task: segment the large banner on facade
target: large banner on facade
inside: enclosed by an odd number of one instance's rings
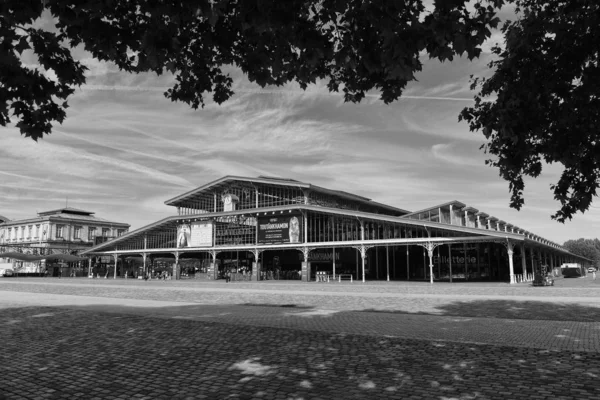
[[[262,244],[281,243],[300,243],[302,236],[302,216],[299,214],[288,214],[279,216],[259,217],[258,220],[258,243]]]
[[[200,222],[194,222],[190,224],[180,224],[177,229],[177,248],[198,247],[205,247],[213,245],[213,223],[209,221],[202,221]]]
[[[177,248],[182,248],[191,247],[191,224],[180,224],[177,228]]]
[[[199,222],[193,222],[191,225],[191,247],[208,247],[213,246],[213,223],[210,221],[203,221]]]

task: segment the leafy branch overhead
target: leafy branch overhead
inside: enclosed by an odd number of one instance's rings
[[[421,68],[419,54],[423,51],[443,61],[464,53],[471,59],[482,52],[479,47],[499,22],[494,10],[502,4],[502,0],[488,1],[487,6],[468,11],[465,1],[436,1],[434,12],[426,11],[422,1],[304,0],[205,0],[188,2],[161,0],[87,0],[4,0],[0,6],[0,37],[2,41],[0,70],[1,88],[0,124],[7,125],[11,109],[18,120],[21,133],[36,140],[51,132],[53,121],[62,122],[65,116],[66,100],[76,86],[85,83],[85,67],[73,59],[70,49],[82,44],[96,59],[113,62],[122,70],[134,73],[149,71],[161,74],[167,71],[175,76],[176,84],[164,94],[172,100],[185,102],[195,108],[204,105],[204,97],[209,93],[218,104],[232,96],[232,79],[222,69],[228,65],[237,66],[254,82],[261,86],[298,82],[303,88],[319,79],[327,80],[330,91],[342,90],[346,101],[359,102],[369,90],[378,89],[384,102],[389,103],[399,98],[407,84]],[[22,64],[18,55],[29,48],[38,56],[40,65],[56,74],[56,81]],[[51,33],[32,28],[33,22],[41,17],[45,10],[52,14],[56,29]]]
[[[516,2],[520,19],[514,22],[506,22],[501,30],[505,36],[505,46],[492,49],[496,59],[488,65],[494,73],[488,78],[474,79],[472,88],[479,90],[474,105],[463,110],[459,118],[468,121],[471,131],[482,131],[486,138],[485,151],[495,157],[491,165],[498,168],[501,177],[508,181],[511,194],[511,207],[520,209],[523,204],[524,176],[538,177],[542,170],[542,163],[560,163],[565,167],[558,182],[551,187],[561,207],[552,217],[562,222],[588,209],[597,192],[600,169],[600,78],[599,54],[600,32],[600,3],[596,1],[574,0],[569,1],[557,0],[547,1],[521,0]],[[495,96],[493,101],[485,100]]]
[[[426,9],[423,0],[205,0],[190,1],[150,0],[5,0],[0,3],[0,124],[5,127],[13,116],[22,134],[36,140],[51,132],[53,124],[65,120],[68,98],[76,87],[85,83],[85,67],[72,57],[72,49],[81,45],[97,59],[111,62],[129,73],[149,72],[173,74],[175,83],[164,96],[197,108],[204,105],[206,95],[219,104],[232,97],[232,79],[224,69],[234,65],[259,86],[280,85],[295,81],[303,88],[322,79],[331,91],[342,91],[345,101],[360,102],[368,91],[377,91],[385,103],[396,101],[421,67],[422,54],[444,61],[463,54],[470,59],[480,56],[482,44],[501,23],[497,15],[505,0],[436,0]],[[517,5],[517,21],[504,24],[505,46],[494,49],[496,58],[489,66],[494,75],[473,81],[473,89],[478,89],[474,105],[463,110],[459,117],[467,121],[472,130],[482,131],[488,140],[484,148],[494,158],[490,162],[509,183],[512,207],[519,209],[523,204],[524,176],[539,176],[544,161],[564,163],[565,171],[553,191],[562,208],[554,215],[560,222],[588,208],[598,186],[597,98],[599,6],[592,0],[508,0]],[[52,16],[53,28],[44,30],[35,27],[44,12]],[[22,54],[37,55],[39,69],[24,64]]]

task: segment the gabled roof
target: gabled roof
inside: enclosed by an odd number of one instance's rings
[[[85,224],[96,224],[104,226],[109,225],[119,228],[129,228],[130,224],[122,222],[109,221],[109,220],[95,216],[95,212],[88,211],[71,207],[62,208],[48,211],[38,212],[38,216],[24,219],[12,220],[0,221],[0,225],[10,227],[25,224],[40,223],[44,223],[48,221],[59,221],[64,220],[66,224],[68,221],[77,223],[77,222]]]
[[[297,182],[301,182],[294,179],[288,178],[273,177],[269,176],[261,175],[257,178],[264,179],[265,179],[277,181],[284,181]]]
[[[65,208],[61,208],[53,210],[41,212],[38,213],[39,216],[47,216],[57,214],[65,214],[86,215],[91,215],[96,213],[88,211],[87,211],[71,207],[63,207]]]
[[[261,214],[287,212],[291,209],[296,210],[305,210],[334,215],[349,216],[375,221],[397,223],[409,226],[431,228],[464,233],[469,236],[482,238],[524,240],[522,236],[508,232],[500,232],[493,230],[484,230],[476,228],[444,224],[435,222],[407,219],[400,216],[394,216],[342,209],[332,208],[310,205],[290,205],[269,207],[259,211]],[[116,251],[117,246],[122,246],[140,239],[146,234],[162,231],[167,228],[176,229],[182,220],[192,221],[196,219],[207,219],[232,215],[238,215],[249,214],[248,210],[238,210],[234,211],[171,216],[137,229],[107,242],[99,244],[80,253],[81,255],[112,251]],[[134,250],[119,250],[124,253],[140,253],[146,251],[142,248]],[[248,245],[244,247],[252,248],[261,247],[261,245]],[[159,249],[147,249],[148,253]],[[215,248],[224,248],[228,246],[218,246]],[[330,245],[327,241],[323,244]]]
[[[430,207],[417,211],[412,212],[403,216],[404,218],[419,214],[420,213],[428,211],[435,210],[441,208],[449,207],[450,205],[455,206],[457,206],[462,209],[462,208],[466,206],[466,204],[456,200],[455,200],[448,202],[438,205]]]
[[[165,201],[165,205],[177,206],[177,204],[185,201],[204,191],[208,191],[212,188],[216,188],[221,184],[234,181],[271,185],[275,185],[299,188],[340,197],[349,200],[357,201],[365,204],[383,208],[403,214],[409,213],[409,211],[395,207],[375,202],[368,198],[354,194],[339,190],[325,188],[308,183],[292,179],[264,176],[260,176],[256,178],[228,175]]]
[[[494,225],[491,230],[494,231],[497,229],[497,225],[501,225],[503,229],[499,232],[513,233],[513,229],[517,232],[515,233],[521,235],[527,238],[531,234],[533,238],[537,238],[541,239],[535,241],[545,243],[553,246],[555,245],[562,249],[561,245],[556,245],[555,243],[542,238],[541,236],[537,235],[518,227],[510,223],[488,214],[470,206],[467,206],[463,203],[456,200],[417,211],[401,216],[400,218],[410,219],[416,215],[424,212],[448,207],[451,205],[461,207],[462,211],[468,211],[475,212],[477,216],[482,217],[493,223]],[[482,227],[477,229],[483,229]]]
[[[304,188],[308,188],[309,185],[301,182],[284,179],[269,177],[248,178],[239,176],[228,175],[216,180],[215,180],[197,188],[165,201],[165,205],[176,205],[177,202],[183,201],[192,196],[201,192],[217,186],[222,183],[229,181],[242,181],[252,183],[262,183],[285,186],[291,186]]]

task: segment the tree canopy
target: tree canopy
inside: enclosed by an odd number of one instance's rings
[[[600,2],[593,0],[516,0],[519,19],[513,22],[507,21],[502,28],[505,38],[504,46],[493,47],[493,53],[498,57],[488,65],[493,72],[492,77],[472,80],[472,89],[479,89],[474,106],[463,109],[460,118],[469,122],[471,130],[482,131],[486,138],[485,150],[496,158],[488,162],[499,169],[500,176],[508,181],[511,194],[511,207],[520,209],[523,204],[524,176],[537,177],[542,172],[543,163],[560,163],[565,167],[559,181],[551,186],[555,198],[562,206],[552,217],[562,222],[579,212],[587,211],[599,187],[600,161],[600,70],[598,44],[600,40]]]
[[[12,114],[22,135],[37,140],[50,133],[55,122],[62,123],[66,116],[67,100],[77,86],[84,84],[86,67],[72,57],[72,49],[81,45],[96,59],[111,62],[127,73],[153,72],[173,74],[176,83],[164,94],[167,98],[189,104],[193,108],[204,106],[205,96],[210,96],[219,104],[232,97],[232,78],[224,70],[233,65],[259,86],[280,85],[295,81],[303,88],[322,79],[330,91],[343,93],[345,101],[360,102],[368,91],[378,91],[386,104],[397,100],[422,67],[421,58],[424,54],[444,62],[464,54],[470,59],[480,56],[482,45],[500,23],[497,13],[506,2],[517,4],[517,20],[504,23],[505,44],[494,48],[495,60],[488,64],[493,76],[473,79],[472,88],[478,90],[474,106],[465,108],[460,115],[474,131],[482,131],[487,139],[484,149],[493,157],[488,161],[509,184],[512,208],[520,209],[523,204],[524,176],[539,177],[544,162],[564,164],[565,172],[552,188],[561,207],[553,217],[563,222],[579,211],[586,211],[597,189],[600,145],[598,138],[598,72],[599,6],[595,0],[476,0],[435,0],[429,9],[422,0],[194,0],[4,0],[0,5],[0,124],[6,127]],[[43,70],[54,72],[55,78],[22,62],[23,51],[35,53]],[[52,17],[53,29],[38,29],[34,23],[46,10]]]
[[[600,240],[596,239],[587,239],[581,238],[576,240],[569,240],[564,243],[564,247],[569,251],[574,254],[582,256],[589,259],[593,260],[593,264],[597,269],[600,265]]]

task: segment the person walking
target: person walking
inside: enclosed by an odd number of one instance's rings
[[[592,272],[593,281],[594,280],[596,280],[596,272],[595,268]]]

